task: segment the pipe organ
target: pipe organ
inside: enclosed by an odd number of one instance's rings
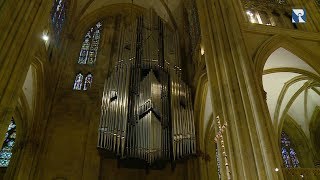
[[[182,81],[181,74],[179,51],[179,44],[176,32],[165,26],[162,20],[151,12],[146,15],[139,16],[128,25],[121,24],[119,35],[120,34],[115,68],[105,82],[102,101],[98,140],[98,147],[104,151],[111,151],[120,159],[140,159],[150,165],[159,160],[170,161],[174,161],[185,158],[196,153],[195,131],[191,93],[190,88]]]

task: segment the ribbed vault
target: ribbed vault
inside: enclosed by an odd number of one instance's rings
[[[267,103],[270,115],[274,125],[279,130],[283,124],[284,118],[288,115],[293,118],[302,129],[307,136],[309,136],[309,125],[312,118],[312,115],[318,106],[320,106],[320,75],[309,65],[297,56],[285,49],[280,47],[270,55],[264,67],[263,76],[263,87],[267,94]]]
[[[116,4],[131,4],[142,7],[147,9],[151,8],[154,9],[159,16],[166,21],[174,24],[175,23],[173,17],[172,12],[175,12],[177,8],[178,8],[181,1],[182,0],[167,1],[169,0],[81,0],[76,3],[77,8],[77,12],[74,13],[81,19],[85,17],[103,7],[104,7]]]

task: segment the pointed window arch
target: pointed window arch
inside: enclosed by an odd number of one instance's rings
[[[51,17],[52,25],[54,33],[55,38],[58,42],[60,38],[60,37],[63,27],[64,22],[66,17],[66,4],[65,0],[54,0],[54,2],[51,13]]]
[[[101,22],[98,22],[95,26],[89,29],[84,38],[80,52],[79,58],[78,61],[79,64],[87,64],[92,65],[95,63],[97,56],[101,34],[102,24]]]
[[[90,72],[86,77],[84,83],[83,91],[84,90],[88,90],[91,86],[93,78],[92,74]]]
[[[15,142],[16,134],[16,125],[13,118],[12,118],[8,128],[7,132],[5,136],[5,140],[2,146],[2,148],[0,152],[0,167],[8,167],[10,160],[12,156],[12,150]]]
[[[81,90],[82,86],[83,77],[82,73],[78,73],[75,78],[73,89],[74,90]]]
[[[285,167],[288,168],[295,168],[299,167],[299,160],[298,160],[296,152],[292,145],[291,141],[288,135],[283,131],[282,130],[281,137],[281,150],[283,162]]]

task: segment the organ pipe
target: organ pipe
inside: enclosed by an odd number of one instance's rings
[[[98,148],[103,150],[113,152],[119,159],[127,159],[134,158],[143,160],[150,165],[159,160],[176,161],[195,154],[195,130],[191,94],[191,89],[181,80],[181,72],[177,33],[169,28],[167,28],[161,19],[153,13],[140,16],[128,26],[121,26],[120,30],[121,37],[117,57],[117,61],[113,71],[110,76],[106,79],[102,99],[100,125],[99,123]]]

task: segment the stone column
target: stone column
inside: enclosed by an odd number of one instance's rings
[[[245,46],[240,27],[240,23],[236,17],[242,14],[236,14],[238,6],[235,4],[239,2],[235,0],[226,1],[224,0],[198,0],[197,3],[199,11],[202,37],[206,53],[205,55],[213,106],[216,111],[216,115],[220,115],[222,122],[227,120],[228,124],[225,140],[231,172],[231,179],[283,179],[282,172],[275,172],[275,168],[280,167],[280,156],[272,137],[272,124],[268,117],[267,110],[263,109],[263,99],[256,75],[254,71],[252,62],[246,51]],[[226,172],[222,167],[221,171],[223,179],[226,179]]]
[[[0,3],[0,22],[1,20],[0,28],[1,32],[0,41],[0,112],[0,142],[4,141],[5,134],[14,110],[22,86],[31,61],[34,50],[38,47],[41,42],[41,27],[38,23],[46,17],[48,17],[43,6],[42,0],[27,0],[23,1],[17,0],[6,0]],[[46,21],[42,21],[47,23],[47,18]]]

